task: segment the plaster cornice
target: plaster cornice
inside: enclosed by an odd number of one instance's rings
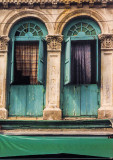
[[[98,4],[102,6],[103,7],[105,7],[110,4],[113,4],[113,0],[0,0],[0,4],[1,4],[5,7],[3,8],[8,8],[9,4],[11,5],[11,4],[15,5],[14,4],[18,7],[20,7],[23,3],[25,6],[25,4],[30,6],[33,7],[35,5],[40,5],[40,7],[46,7],[46,5],[52,5],[53,8],[58,6],[62,4],[66,7],[67,5],[68,7],[73,4],[77,4],[77,7],[81,8],[84,3],[89,5],[89,7],[93,7],[96,4]]]

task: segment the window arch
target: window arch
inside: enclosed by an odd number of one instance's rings
[[[96,35],[96,31],[94,27],[90,24],[85,22],[78,22],[74,24],[69,30],[67,34],[67,36],[74,36],[78,35],[79,32],[83,32],[87,35]]]
[[[44,43],[45,37],[47,34],[47,30],[44,24],[40,21],[35,19],[28,18],[20,21],[16,24],[14,26],[11,30],[10,35],[10,44],[11,62],[11,68],[10,83],[19,84],[34,84],[43,83],[44,77]]]
[[[70,21],[65,27],[63,31],[63,35],[66,36],[76,36],[78,35],[79,37],[80,33],[84,33],[85,36],[95,36],[101,33],[100,27],[99,26],[96,22],[89,18],[83,17],[81,17]]]
[[[43,32],[41,28],[36,24],[35,24],[32,22],[33,23],[29,22],[25,22],[25,23],[18,27],[17,32],[16,30],[15,36],[32,36],[30,37],[35,36],[43,36]]]
[[[12,27],[10,32],[9,37],[12,38],[16,36],[25,36],[25,34],[28,35],[25,33],[32,33],[28,36],[30,37],[35,36],[33,37],[39,36],[44,37],[48,34],[45,24],[39,20],[34,18],[25,18],[27,19],[23,19],[19,21]],[[36,32],[33,34],[33,33],[35,30]]]

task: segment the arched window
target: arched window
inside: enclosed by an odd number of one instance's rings
[[[43,83],[44,77],[43,67],[44,69],[44,38],[47,33],[47,31],[43,23],[39,22],[38,23],[34,20],[26,20],[19,23],[19,24],[15,26],[11,32],[10,37],[11,37],[10,46],[12,46],[11,51],[12,49],[11,62],[11,84],[34,84]]]
[[[64,50],[65,54],[62,54],[62,65],[64,70],[63,74],[61,74],[62,79],[61,80],[61,106],[63,109],[63,116],[66,117],[77,117],[82,116],[97,117],[99,105],[100,103],[100,81],[99,83],[100,75],[100,62],[99,45],[98,36],[101,32],[99,25],[92,19],[87,17],[78,17],[78,18],[70,20],[65,26],[64,31],[63,29],[64,43]]]
[[[14,116],[19,117],[23,116],[26,117],[26,116],[31,117],[42,117],[43,113],[43,107],[45,104],[45,95],[44,97],[45,92],[46,64],[45,66],[47,57],[46,50],[45,36],[47,35],[47,31],[46,27],[43,22],[34,18],[27,18],[19,21],[15,24],[14,25],[11,30],[9,36],[10,38],[8,60],[7,84],[7,105],[9,109],[9,115],[10,117]]]
[[[85,18],[81,18],[79,19],[73,20],[73,21],[66,25],[65,30],[64,28],[63,34],[65,38],[65,67],[64,84],[72,83],[77,84],[95,84],[98,80],[98,34],[102,33],[101,32],[100,29],[98,25],[95,21]]]

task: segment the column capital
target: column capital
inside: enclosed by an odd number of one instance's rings
[[[10,40],[8,36],[2,35],[0,37],[0,51],[7,51],[8,45],[9,40]]]
[[[58,51],[56,50],[61,51],[61,43],[63,40],[63,36],[61,35],[48,35],[46,36],[47,44],[47,50],[52,51]]]
[[[112,49],[113,49],[113,34],[102,34],[98,35],[98,36],[101,42],[101,49],[109,49],[107,50]]]

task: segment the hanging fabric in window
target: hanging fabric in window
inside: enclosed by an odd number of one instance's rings
[[[72,82],[76,84],[90,84],[91,82],[91,71],[92,73],[91,68],[91,47],[90,43],[75,43],[77,44],[72,44],[72,48],[70,49],[72,49],[71,54],[72,52],[71,60],[72,64],[71,62],[71,66],[72,72],[71,70],[72,76],[71,74],[72,78]]]
[[[37,78],[38,62],[38,43],[34,42],[16,42],[15,49],[15,83],[24,84],[37,84],[38,82]]]

